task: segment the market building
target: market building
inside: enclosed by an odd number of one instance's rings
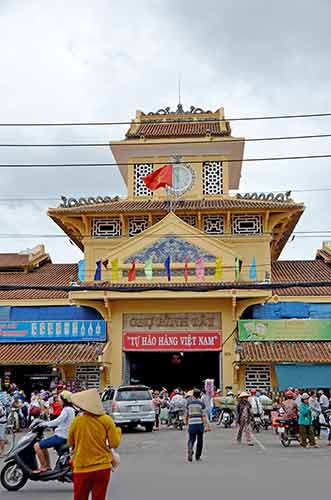
[[[107,349],[106,334],[106,325],[101,314],[92,308],[77,307],[71,303],[68,292],[62,291],[38,289],[21,289],[15,290],[0,290],[0,381],[2,388],[14,383],[28,392],[35,388],[48,388],[58,380],[64,380],[69,384],[76,380],[83,386],[99,386],[102,378],[102,354]],[[8,284],[31,287],[56,286],[66,286],[78,280],[78,271],[77,264],[53,264],[43,245],[39,245],[35,248],[18,254],[0,254],[0,285]]]
[[[94,197],[76,199],[63,197],[59,207],[49,209],[48,215],[84,253],[84,262],[80,266],[53,264],[44,256],[41,262],[16,272],[12,268],[2,273],[0,255],[0,283],[58,284],[71,286],[70,291],[38,290],[0,290],[0,306],[9,307],[11,316],[4,320],[3,327],[17,320],[16,330],[20,330],[19,320],[27,322],[25,337],[0,337],[0,369],[4,375],[18,367],[16,374],[35,372],[35,366],[43,367],[50,378],[53,370],[68,380],[79,377],[91,385],[99,385],[142,382],[150,385],[167,387],[200,385],[205,378],[214,378],[216,385],[225,388],[282,387],[299,367],[303,382],[309,379],[308,368],[317,367],[322,378],[331,365],[331,331],[326,324],[331,310],[331,287],[320,285],[320,281],[331,282],[331,252],[326,244],[314,261],[280,261],[279,257],[304,211],[304,205],[293,200],[290,193],[230,194],[239,189],[245,138],[232,136],[230,124],[225,118],[223,108],[213,112],[192,107],[185,112],[180,104],[174,113],[168,108],[151,113],[138,112],[123,140],[112,142],[110,148],[127,186],[128,198]],[[170,188],[150,191],[142,179],[164,165],[173,164],[173,182]],[[272,283],[317,282],[318,286],[274,288]],[[295,333],[294,321],[305,329],[306,335]]]

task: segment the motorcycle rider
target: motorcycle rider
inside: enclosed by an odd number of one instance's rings
[[[70,392],[65,390],[60,395],[60,401],[63,407],[62,411],[59,417],[51,421],[43,423],[44,427],[55,428],[54,434],[50,437],[42,440],[34,445],[34,449],[40,462],[40,468],[35,471],[37,473],[47,471],[50,467],[50,461],[48,452],[48,448],[58,447],[66,443],[69,429],[71,423],[75,417],[75,412],[72,405]]]
[[[233,410],[230,408],[234,408],[236,403],[233,391],[229,390],[227,393],[227,397],[226,400],[228,407],[225,404],[225,406],[221,411],[217,424],[218,426],[221,425],[223,417],[224,412],[227,411],[230,417],[230,425],[232,425],[235,416]]]
[[[169,410],[170,416],[170,422],[174,422],[172,421],[176,419],[178,413],[180,412],[184,412],[184,411],[186,407],[186,400],[181,390],[179,389],[175,389],[174,394],[170,402]]]
[[[3,454],[6,441],[6,436],[5,436],[7,420],[6,409],[5,405],[0,401],[0,458]]]
[[[261,402],[257,396],[257,390],[253,388],[250,392],[251,396],[249,398],[249,402],[251,406],[251,410],[253,417],[262,417],[263,413],[263,407]]]
[[[288,390],[285,394],[285,400],[282,404],[282,408],[284,412],[283,418],[293,425],[295,431],[298,431],[298,422],[297,422],[299,410],[296,400],[296,395],[292,390]]]

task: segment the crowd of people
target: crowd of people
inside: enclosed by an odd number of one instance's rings
[[[331,401],[321,389],[308,391],[290,388],[286,392],[275,395],[263,390],[240,391],[236,396],[229,387],[225,395],[206,384],[203,390],[195,388],[185,393],[180,387],[170,392],[165,388],[152,391],[155,414],[155,430],[159,430],[162,423],[168,426],[175,426],[182,421],[188,428],[187,458],[189,462],[202,460],[205,432],[210,431],[212,420],[220,424],[225,410],[233,412],[233,421],[238,427],[236,439],[240,445],[244,436],[248,446],[254,446],[254,440],[252,436],[252,425],[256,417],[261,418],[269,409],[276,430],[281,422],[287,422],[297,429],[301,447],[318,447],[322,427],[328,428],[329,446],[331,442]],[[85,391],[74,394],[68,391],[62,385],[51,391],[33,391],[29,398],[16,386],[12,392],[0,391],[0,455],[4,444],[4,431],[13,410],[19,417],[19,422],[25,422],[27,426],[33,419],[43,422],[44,428],[55,429],[51,436],[42,439],[33,446],[38,462],[37,475],[50,469],[50,460],[48,449],[58,447],[67,443],[73,449],[74,463],[74,477],[75,499],[87,498],[88,491],[94,488],[103,499],[109,481],[111,464],[116,454],[109,449],[119,446],[121,432],[116,427],[112,419],[106,415],[97,390]]]

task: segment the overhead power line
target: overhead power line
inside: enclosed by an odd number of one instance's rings
[[[54,201],[59,201],[61,194],[57,195],[53,195],[48,197],[27,197],[15,195],[17,197],[0,197],[0,202],[15,202],[13,203],[22,202],[41,202],[45,201],[49,202]],[[295,193],[324,192],[331,192],[331,187],[314,187],[312,188],[307,188],[297,189],[287,188],[268,190],[270,189],[256,191],[258,194],[267,192],[268,193],[279,193],[285,191],[291,191],[291,193]],[[119,195],[113,194],[112,197],[121,196]],[[246,193],[242,192],[242,193],[238,192],[238,193],[243,195]],[[85,197],[89,197],[86,194]]]
[[[63,148],[86,147],[109,147],[116,144],[111,142],[96,142],[74,143],[0,143],[0,147],[7,148],[45,148],[54,147]],[[325,138],[331,138],[331,133],[325,134],[311,134],[307,135],[285,136],[264,137],[252,138],[234,138],[226,139],[223,143],[252,142],[275,141],[308,139]],[[192,140],[180,142],[176,141],[162,141],[164,142],[154,141],[151,143],[147,143],[143,140],[138,143],[126,142],[124,146],[132,146],[136,147],[138,146],[175,145],[200,144],[209,144],[214,142],[212,137],[210,141],[202,140]]]
[[[213,118],[201,119],[196,113],[194,122],[192,119],[167,119],[168,115],[159,115],[160,119],[165,118],[164,122],[155,119],[139,121],[106,121],[60,122],[6,122],[0,123],[0,127],[61,127],[84,126],[115,126],[137,124],[142,124],[151,123],[155,124],[162,123],[213,123],[232,121],[230,122],[239,121],[275,120],[282,119],[295,119],[331,117],[331,112],[326,112],[324,113],[308,113],[279,115],[270,115],[250,116],[226,118]]]
[[[53,168],[80,167],[97,168],[125,166],[133,166],[126,163],[104,162],[106,163],[79,163],[35,164],[0,164],[0,168]],[[312,155],[294,156],[272,157],[228,159],[223,162],[235,163],[233,162],[258,162],[273,161],[294,160],[317,159],[327,158],[331,158],[331,154],[322,154],[320,155]],[[190,161],[189,164],[201,164],[201,161]],[[153,162],[154,165],[163,165],[166,163],[164,162]],[[176,164],[176,162],[168,161],[167,164]]]
[[[209,291],[242,289],[247,290],[269,290],[295,288],[331,287],[331,281],[312,281],[304,282],[300,281],[278,282],[240,282],[200,283],[190,283],[186,284],[174,283],[171,285],[165,283],[145,284],[136,283],[124,284],[120,284],[110,285],[106,284],[63,286],[37,285],[5,284],[0,284],[0,290],[10,291],[13,290],[41,290],[69,292],[78,291],[94,291],[135,292],[158,290],[171,291],[188,291],[205,292]]]

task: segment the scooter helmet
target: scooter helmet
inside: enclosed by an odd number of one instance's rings
[[[303,393],[301,397],[301,400],[304,401],[309,399],[309,394],[307,393]]]
[[[295,393],[293,391],[289,390],[285,393],[286,398],[291,399],[293,399],[295,397]]]
[[[62,400],[62,401],[70,403],[72,403],[72,393],[69,391],[65,390],[61,392],[60,395],[59,395]]]
[[[253,390],[252,388],[250,392],[251,394],[252,395],[256,395],[257,391],[257,390],[253,388]]]

